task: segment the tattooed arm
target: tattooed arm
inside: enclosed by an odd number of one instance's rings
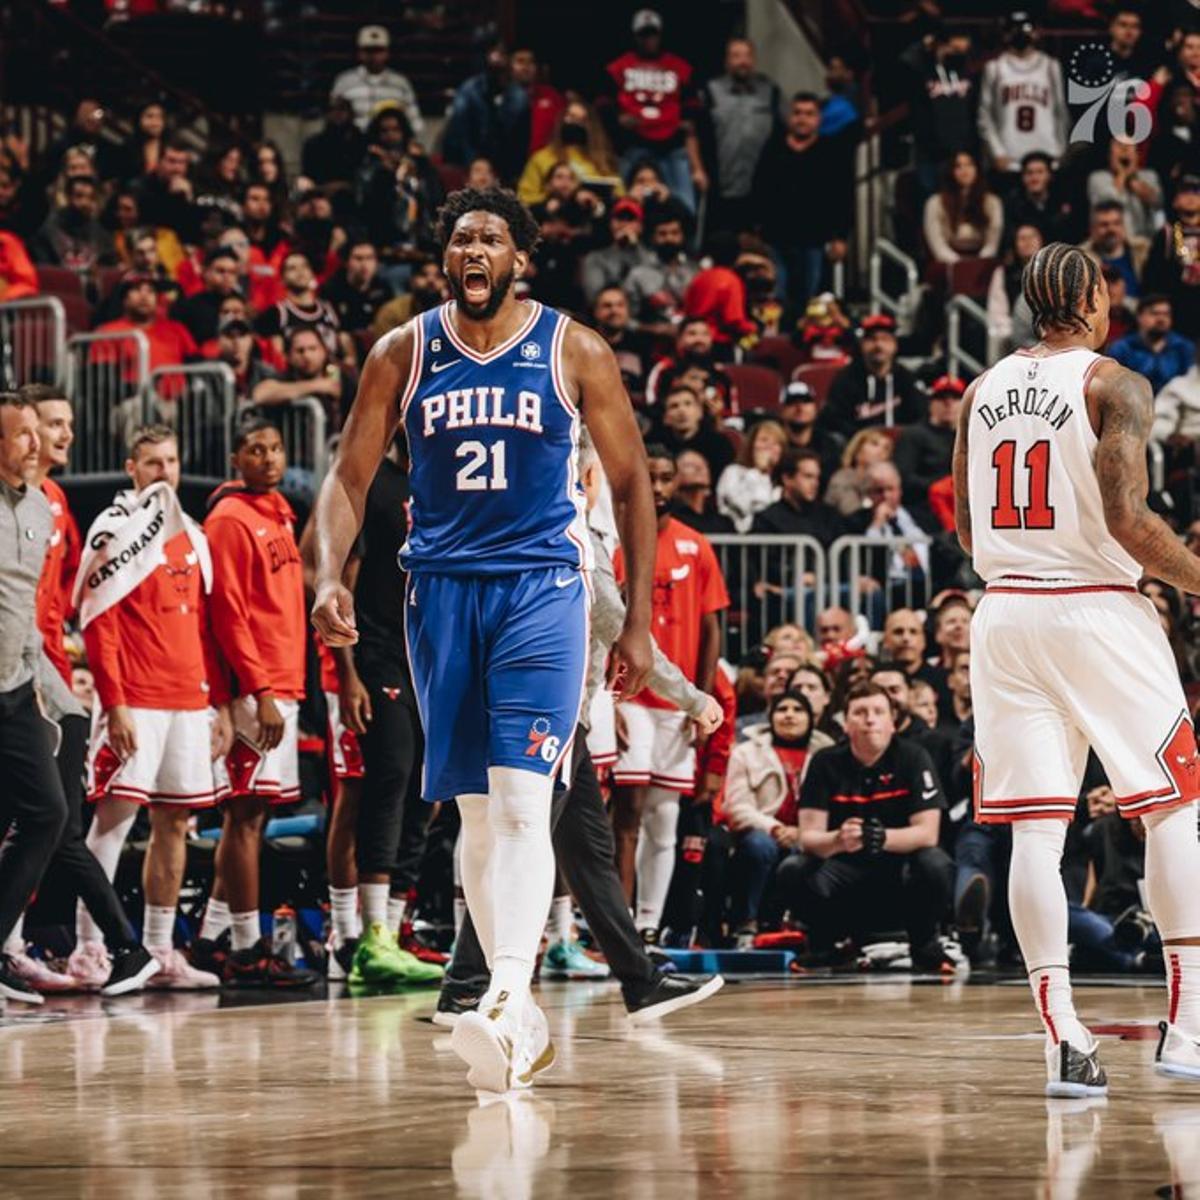
[[[1100,422],[1096,469],[1104,505],[1105,521],[1112,536],[1143,568],[1147,574],[1183,591],[1200,594],[1200,558],[1192,554],[1164,521],[1149,509],[1146,450],[1153,419],[1153,397],[1149,383],[1139,375],[1107,359],[1096,370],[1088,388],[1088,403]]]
[[[954,487],[955,521],[957,536],[963,551],[968,555],[972,555],[972,537],[969,501],[968,450],[968,432],[974,397],[978,380],[972,382],[965,393],[959,415],[952,464]]]

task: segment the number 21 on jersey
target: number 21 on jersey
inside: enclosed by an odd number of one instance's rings
[[[508,486],[506,471],[506,444],[502,441],[495,442],[489,447],[475,439],[461,443],[455,450],[455,458],[465,460],[464,464],[456,474],[456,488],[460,491],[493,491],[506,490]]]
[[[1018,508],[1016,496],[1017,442],[1009,438],[996,446],[991,461],[996,475],[996,500],[991,512],[993,529],[1051,530],[1055,524],[1054,511],[1049,501],[1049,485],[1051,446],[1049,440],[1038,440],[1023,455],[1024,473],[1027,479],[1026,504]]]

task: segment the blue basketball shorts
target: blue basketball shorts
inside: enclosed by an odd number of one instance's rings
[[[582,703],[589,641],[590,581],[578,568],[562,567],[495,576],[462,576],[422,573],[408,576],[405,605],[407,650],[426,743],[422,792],[426,801],[446,800],[461,794],[488,794],[488,767],[504,766],[552,776],[566,766]]]

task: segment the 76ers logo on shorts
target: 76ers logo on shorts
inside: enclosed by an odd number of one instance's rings
[[[533,723],[528,735],[529,744],[525,752],[526,757],[541,757],[546,763],[554,764],[560,749],[560,738],[550,736],[550,721],[546,718],[537,718]]]

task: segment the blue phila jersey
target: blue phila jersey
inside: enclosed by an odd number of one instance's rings
[[[412,368],[400,405],[409,447],[411,501],[409,538],[399,554],[406,571],[469,575],[496,575],[556,566],[591,568],[591,550],[586,528],[584,496],[578,470],[579,414],[564,389],[561,358],[568,317],[535,302],[524,302],[528,315],[520,330],[503,345],[482,356],[465,345],[452,326],[452,302],[418,316]]]

